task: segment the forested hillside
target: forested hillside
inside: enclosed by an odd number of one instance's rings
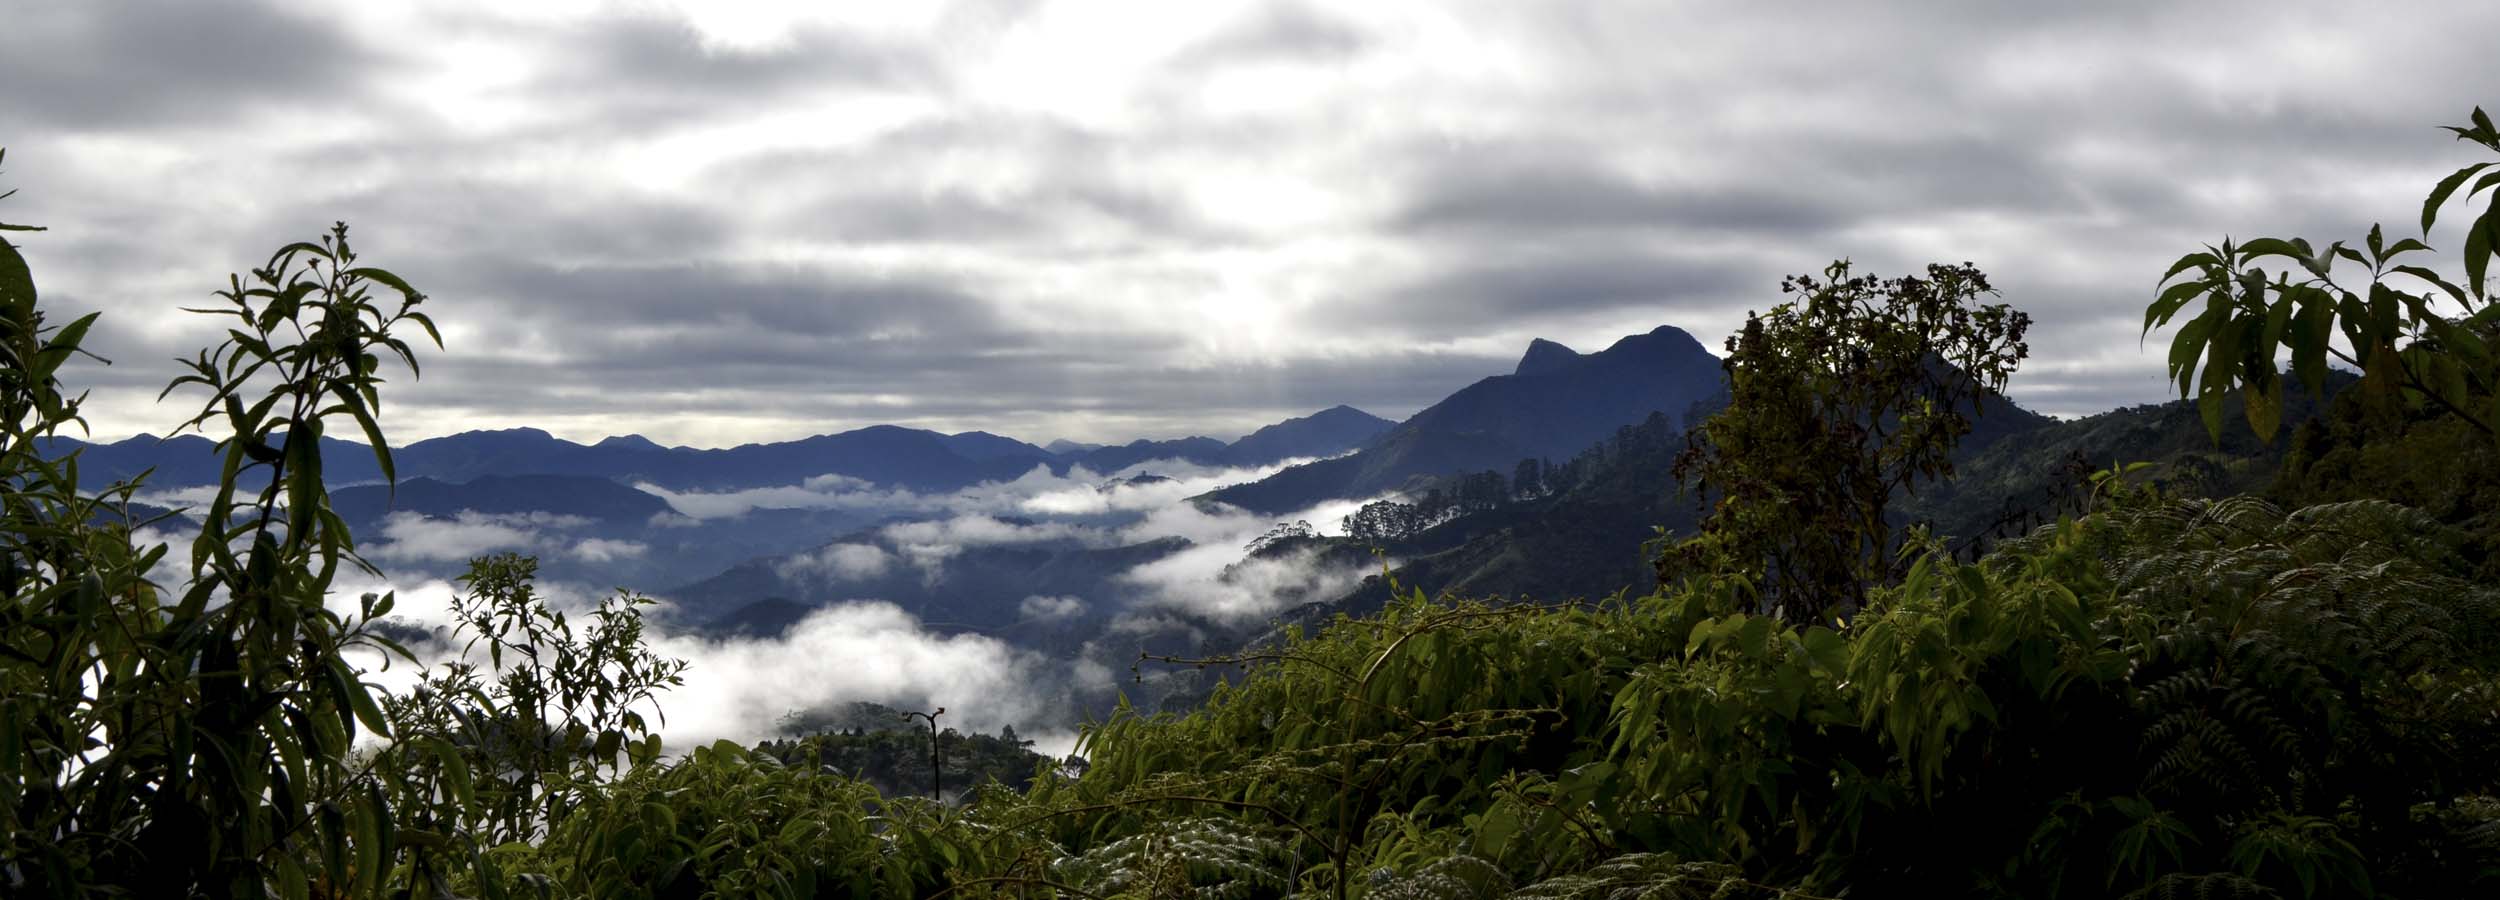
[[[1499,471],[1418,485],[1409,499],[1355,513],[1360,537],[1328,540],[1289,525],[1261,538],[1255,554],[1393,546],[1406,572],[1237,654],[1140,660],[1222,679],[1193,710],[1119,709],[1083,730],[1078,763],[1031,756],[1016,735],[949,735],[938,710],[848,709],[904,728],[798,717],[766,745],[668,746],[656,732],[689,671],[644,632],[650,598],[622,589],[586,609],[552,610],[527,555],[476,558],[450,604],[449,655],[424,659],[393,639],[394,593],[344,595],[371,500],[336,482],[365,466],[421,500],[446,488],[410,477],[385,432],[385,402],[442,338],[418,287],[363,258],[344,225],[255,261],[206,310],[230,331],[168,386],[221,457],[189,547],[142,539],[127,505],[145,486],[56,451],[82,419],[63,365],[113,321],[48,319],[26,251],[0,241],[0,801],[0,892],[13,896],[1196,898],[2482,897],[2500,895],[2500,612],[2493,475],[2500,432],[2500,317],[2488,266],[2500,243],[2500,131],[2479,109],[2454,131],[2479,160],[2431,188],[2417,237],[2221,242],[2154,274],[2144,330],[2161,333],[2183,402],[2052,423],[1996,406],[2029,353],[2029,319],[1968,262],[1879,277],[1842,262],[1793,278],[1728,341],[1720,401],[1569,444],[1595,447],[1556,463],[1522,432],[1567,431],[1567,414],[1511,420],[1535,400],[1495,388],[1453,437],[1503,449]],[[1347,459],[1385,488],[1407,476],[1372,455],[1424,453],[1441,430],[1392,430]],[[1591,363],[1539,344],[1504,385],[1548,384]],[[915,455],[946,445],[932,434],[873,434]],[[990,460],[1021,451],[956,434]],[[888,464],[958,466],[954,452]],[[648,508],[616,494],[614,516]]]

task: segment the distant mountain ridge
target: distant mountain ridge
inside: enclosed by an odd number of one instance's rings
[[[560,475],[494,475],[456,484],[425,476],[403,479],[393,486],[374,484],[344,487],[333,492],[332,507],[352,525],[361,526],[380,521],[393,512],[448,518],[462,512],[490,514],[548,513],[639,526],[671,513],[671,508],[662,498],[606,479]]]
[[[1227,461],[1236,465],[1260,465],[1293,458],[1327,456],[1366,445],[1398,424],[1344,404],[1303,417],[1288,419],[1259,429],[1235,441],[1226,450]]]
[[[1553,341],[1534,340],[1511,375],[1487,376],[1391,428],[1356,454],[1290,468],[1262,481],[1213,491],[1208,498],[1263,513],[1286,513],[1328,499],[1366,496],[1397,488],[1412,477],[1489,470],[1507,471],[1524,458],[1562,459],[1660,412],[1679,422],[1698,405],[1723,395],[1721,361],[1687,333],[1669,325],[1648,332],[1629,336],[1594,354],[1581,354]]]
[[[1212,466],[1257,467],[1296,458],[1328,457],[1364,446],[1392,429],[1397,423],[1343,404],[1302,417],[1292,418],[1260,428],[1229,444],[1209,437],[1197,436],[1168,440],[1141,440],[1118,446],[1085,447],[1062,456],[1094,472],[1109,472],[1154,459],[1174,459]]]
[[[562,475],[651,484],[676,491],[716,491],[793,485],[831,474],[918,491],[951,491],[986,481],[1010,480],[1041,466],[1061,475],[1078,465],[1103,474],[1155,459],[1179,459],[1210,465],[1259,466],[1297,457],[1332,455],[1356,448],[1392,424],[1350,407],[1341,406],[1269,425],[1233,443],[1200,437],[1054,452],[1029,443],[978,430],[952,434],[885,424],[784,442],[749,444],[721,449],[666,447],[639,435],[612,436],[589,445],[570,441],[536,428],[482,430],[417,441],[392,450],[399,479],[429,478],[446,484],[520,475]],[[52,456],[80,450],[82,466],[92,479],[123,479],[153,468],[149,488],[166,490],[215,484],[223,464],[210,439],[187,433],[163,439],[148,434],[105,444],[53,438],[46,448]],[[342,484],[382,480],[381,473],[366,445],[324,437],[324,465],[327,476]]]
[[[1580,455],[1581,465],[1544,495],[1458,518],[1382,548],[1401,561],[1394,575],[1399,588],[1480,598],[1548,601],[1601,598],[1623,590],[1638,594],[1654,585],[1654,569],[1644,543],[1658,526],[1684,536],[1695,532],[1702,512],[1700,497],[1686,493],[1673,475],[1673,461],[1686,445],[1680,427],[1660,417],[1633,427]],[[2176,495],[2218,497],[2265,491],[2288,455],[2290,441],[2263,442],[2245,429],[2226,429],[2219,444],[2209,438],[2193,400],[2121,408],[2079,419],[2059,420],[2031,412],[1996,394],[1974,403],[1973,429],[1953,454],[1957,476],[1900,496],[1889,511],[1896,524],[1926,523],[1950,549],[1981,548],[2080,510],[2091,489],[2090,470],[2120,461],[2149,465],[2136,476]],[[1299,607],[1281,620],[1314,627],[1339,614],[1362,615],[1379,609],[1390,597],[1389,581],[1373,577],[1344,597]],[[2325,415],[2326,401],[2293,386],[2284,419],[2287,430]],[[2340,371],[2329,379],[2330,395],[2358,381]]]

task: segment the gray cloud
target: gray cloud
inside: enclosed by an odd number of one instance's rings
[[[1407,204],[1390,222],[1393,227],[1423,233],[1481,230],[1506,241],[1540,234],[1567,238],[1589,231],[1651,232],[1677,230],[1811,233],[1834,226],[1842,215],[1831,198],[1808,193],[1791,184],[1646,183],[1611,169],[1604,161],[1546,148],[1519,148],[1522,153],[1482,147],[1456,152],[1418,148],[1418,158],[1431,161],[1407,192]]]
[[[221,124],[231,127],[238,113],[304,110],[354,97],[365,79],[379,76],[393,64],[389,56],[342,39],[323,22],[290,10],[244,0],[165,4],[118,0],[88,2],[27,4],[11,8],[8,27],[0,30],[0,84],[7,84],[10,100],[0,102],[14,125],[59,129],[120,128],[156,131]]]
[[[109,313],[90,341],[117,365],[76,367],[99,435],[162,430],[182,412],[150,398],[215,325],[175,314],[275,247],[348,219],[371,256],[432,292],[450,342],[388,412],[403,439],[484,426],[538,425],[578,439],[631,431],[703,446],[785,438],[881,422],[1090,440],[1229,433],[1340,402],[1401,416],[1509,363],[1533,336],[1590,349],[1667,322],[1714,339],[1776,296],[1778,278],[1845,256],[1878,273],[1971,259],[2040,322],[2016,397],[2068,415],[2163,397],[2157,354],[2136,349],[2133,320],[2168,259],[2227,233],[2354,237],[2373,221],[2407,223],[2430,180],[2473,157],[2433,128],[2494,97],[2497,8],[2458,1],[2333,22],[2247,2],[2021,8],[1965,1],[1904,9],[1775,3],[1709,8],[1644,4],[1244,4],[1211,13],[1030,2],[915,5],[839,21],[754,19],[701,4],[570,14],[480,4],[330,8],[286,0],[205,4],[50,3],[13,11],[0,36],[0,139],[11,147],[6,218],[54,227],[22,242],[55,309]]]
[[[1281,64],[1340,62],[1373,46],[1373,41],[1358,27],[1303,5],[1287,3],[1261,6],[1245,14],[1234,23],[1176,55],[1184,67],[1199,67],[1264,63]]]

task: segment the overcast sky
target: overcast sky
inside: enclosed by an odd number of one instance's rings
[[[701,447],[790,438],[883,422],[1092,440],[1239,432],[1341,402],[1397,418],[1512,362],[1534,336],[1594,351],[1619,336],[1673,323],[1715,347],[1747,310],[1777,302],[1777,279],[1845,255],[1880,273],[1970,259],[2037,320],[2017,399],[2068,416],[2163,397],[2158,360],[2136,340],[2141,311],[2168,260],[2224,233],[2334,238],[2413,221],[2432,181],[2476,156],[2435,128],[2500,100],[2500,3],[2336,4],[2304,12],[2279,3],[1657,3],[955,3],[423,4],[0,1],[0,145],[8,148],[0,220],[51,226],[21,239],[55,315],[107,311],[89,344],[116,363],[77,370],[98,437],[162,430],[185,411],[154,394],[221,326],[179,313],[278,246],[347,219],[366,257],[426,289],[449,344],[385,410],[396,440],[529,424],[583,441],[626,431]]]

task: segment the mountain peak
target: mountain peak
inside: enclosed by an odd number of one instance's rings
[[[1559,343],[1540,338],[1533,340],[1514,371],[1514,375],[1532,375],[1547,374],[1572,367],[1583,359],[1582,355]]]
[[[1302,417],[1290,418],[1261,428],[1233,442],[1224,453],[1233,465],[1262,465],[1294,457],[1335,455],[1362,446],[1396,424],[1343,403]]]
[[[645,449],[654,450],[663,449],[660,445],[643,436],[636,434],[630,434],[605,437],[593,446],[604,448],[619,449]]]
[[[1627,336],[1619,340],[1597,355],[1606,356],[1632,355],[1650,357],[1711,355],[1708,349],[1685,330],[1669,325],[1661,325],[1646,333]]]
[[[942,436],[941,441],[951,450],[969,459],[984,461],[1009,458],[1029,458],[1037,460],[1050,455],[1047,451],[1021,441],[988,432],[973,430]]]
[[[1324,423],[1357,423],[1362,426],[1370,426],[1378,430],[1384,430],[1395,423],[1346,404],[1340,404],[1297,419],[1290,419],[1278,425],[1301,423],[1317,424]]]

